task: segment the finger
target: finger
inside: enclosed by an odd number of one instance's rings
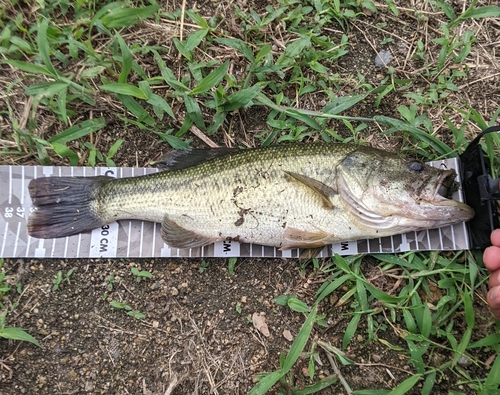
[[[488,304],[493,315],[498,319],[500,319],[500,286],[498,286],[493,288],[488,292],[487,299]]]
[[[490,237],[492,245],[500,247],[500,229],[496,229],[491,233],[491,237]]]
[[[483,261],[485,265],[485,266],[488,270],[493,271],[500,269],[500,247],[498,247],[494,245],[487,248],[485,250],[483,254]]]
[[[489,280],[489,287],[490,289],[494,287],[496,287],[500,285],[500,270],[495,270],[497,271],[492,272],[490,277]]]

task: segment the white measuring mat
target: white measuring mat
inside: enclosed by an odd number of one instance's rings
[[[135,220],[115,222],[93,231],[57,239],[41,239],[31,238],[27,232],[27,218],[34,209],[28,191],[28,184],[31,179],[49,176],[87,176],[106,175],[114,177],[132,177],[157,172],[157,169],[145,168],[106,168],[31,166],[0,166],[0,258],[27,257],[52,258],[133,257],[273,257],[296,258],[299,254],[299,250],[279,251],[278,248],[233,242],[220,242],[204,247],[189,249],[176,249],[168,247],[161,238],[161,224]],[[460,250],[469,248],[468,228],[463,222],[452,226],[375,239],[344,242],[325,247],[319,257],[326,257],[334,254],[349,255],[361,253],[390,253],[417,250]],[[429,163],[433,166],[458,169],[459,163],[457,158]],[[463,201],[463,195],[460,189],[452,196],[456,200]]]

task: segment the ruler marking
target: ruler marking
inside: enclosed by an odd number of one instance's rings
[[[56,238],[52,239],[52,246],[50,255],[53,259],[55,250],[56,244],[56,239],[54,239]]]
[[[452,238],[453,248],[456,248],[455,233],[455,229],[454,229],[455,227],[454,226],[450,226],[451,228],[451,232]]]
[[[81,233],[79,233],[78,236],[77,249],[76,254],[76,258],[78,258],[80,257],[81,239]],[[75,168],[71,167],[71,175],[73,178],[74,174],[74,169]],[[86,170],[84,166],[83,171],[83,176],[85,176]]]
[[[77,247],[76,256],[74,257],[79,258],[80,258],[80,254],[81,238],[81,234],[82,233],[78,234],[78,238]]]
[[[8,200],[8,204],[11,205],[12,199],[12,166],[9,166],[9,191]]]
[[[27,245],[26,249],[26,253],[25,257],[29,257],[29,251],[31,244],[32,239],[30,235],[28,233]],[[35,165],[33,168],[33,178],[36,178],[37,172],[37,168]],[[28,211],[29,211],[27,215],[31,215],[32,211],[32,203],[30,198],[30,207]]]
[[[139,243],[139,257],[142,257],[143,253],[143,243],[144,237],[143,239],[144,231],[144,221],[142,221],[141,224],[140,245]]]
[[[126,256],[129,257],[130,257],[130,249],[131,239],[132,225],[132,221],[128,221],[128,232],[127,245],[127,249]],[[131,177],[134,177],[135,175],[135,168],[132,168],[131,173]],[[124,169],[120,168],[120,175],[123,179],[123,170]]]
[[[24,257],[29,257],[29,250],[31,243],[31,237],[29,234],[28,236],[26,249],[26,253]]]
[[[5,227],[4,236],[3,240],[2,249],[0,255],[0,257],[2,257],[4,256],[4,252],[7,239],[8,226],[8,222],[6,220]]]
[[[415,242],[417,252],[418,251],[420,251],[418,236],[418,233],[415,231],[413,231]]]
[[[131,234],[131,230],[132,222],[130,221],[128,221],[128,239],[127,246],[126,257],[128,258],[130,255],[130,248]]]
[[[19,240],[20,229],[21,227],[21,222],[18,222],[17,230],[16,235],[16,240]],[[17,251],[18,245],[17,241],[14,245],[13,257],[17,257]]]
[[[64,253],[63,257],[66,258],[67,258],[67,254],[68,246],[69,237],[67,235],[65,238],[65,244]]]
[[[24,200],[25,184],[25,166],[21,166],[21,200],[20,198],[21,206],[25,205],[24,204]]]

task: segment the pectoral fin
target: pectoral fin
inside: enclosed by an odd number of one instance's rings
[[[334,207],[331,201],[330,197],[339,193],[336,190],[325,184],[319,181],[304,175],[292,172],[285,171],[286,174],[291,177],[295,180],[305,185],[320,196],[326,208],[333,209]]]
[[[314,249],[321,248],[330,243],[330,239],[331,240],[333,236],[321,230],[313,231],[304,231],[299,229],[293,228],[286,228],[284,232],[284,237],[285,241],[280,249],[285,250],[293,248]]]
[[[163,241],[171,247],[181,249],[186,249],[200,247],[214,243],[217,239],[208,238],[198,234],[179,225],[167,215],[165,215],[162,223],[161,234]]]

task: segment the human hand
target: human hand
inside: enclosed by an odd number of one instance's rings
[[[500,319],[500,229],[495,229],[491,235],[491,240],[492,246],[486,248],[483,255],[483,259],[485,266],[491,273],[489,280],[489,287],[490,289],[487,296],[487,301],[492,314],[498,319]]]

